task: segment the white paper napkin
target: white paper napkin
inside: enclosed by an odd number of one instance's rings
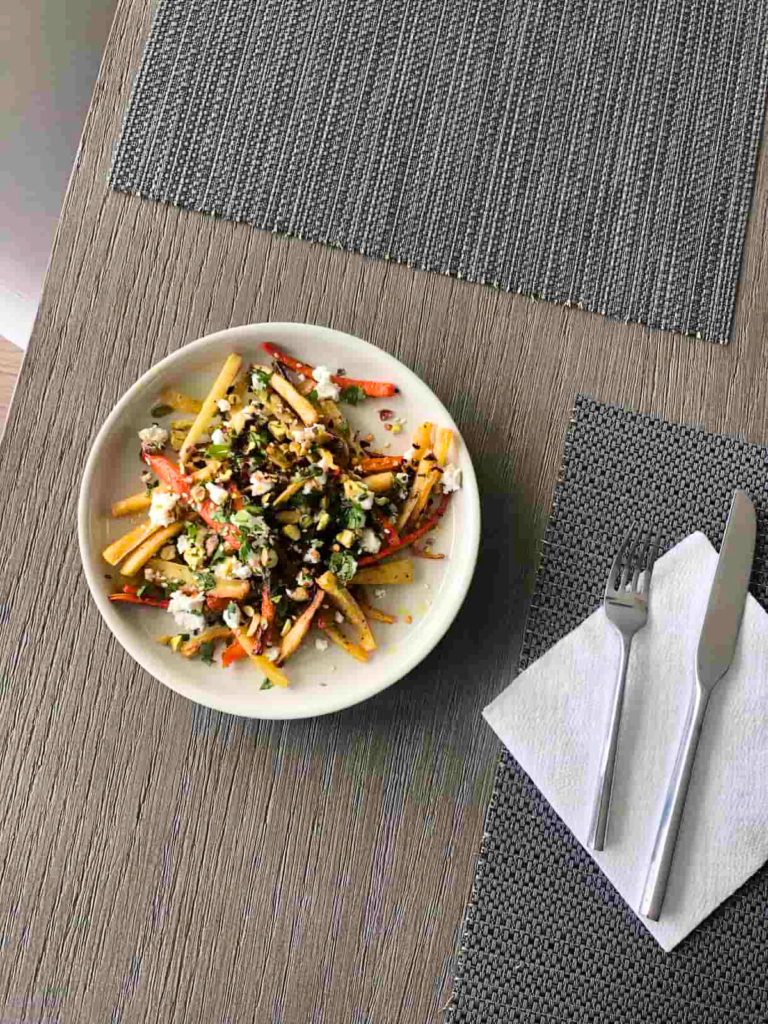
[[[668,952],[768,860],[768,615],[750,594],[747,601],[733,664],[712,693],[704,724],[660,922],[640,921]],[[658,561],[654,571],[648,625],[633,639],[605,851],[587,850],[631,908],[637,913],[667,783],[673,766],[693,686],[696,648],[718,556],[704,535],[695,532]],[[523,673],[483,711],[487,721],[585,849],[600,755],[620,653],[620,641],[601,608]]]

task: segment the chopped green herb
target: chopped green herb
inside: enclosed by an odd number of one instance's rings
[[[359,404],[366,399],[366,394],[363,388],[357,385],[352,385],[354,386],[346,387],[342,390],[340,397],[341,401],[354,406]]]
[[[316,389],[313,389],[308,395],[309,400],[316,403],[319,399],[318,393]]]
[[[331,571],[337,578],[340,582],[345,584],[353,578],[357,570],[357,561],[349,552],[334,552],[329,559],[329,567]]]
[[[353,504],[346,512],[344,519],[346,526],[352,529],[362,528],[365,524],[366,520],[366,515],[364,510],[357,504]]]
[[[210,665],[213,663],[214,641],[207,641],[202,644],[200,648],[201,659],[205,664]]]
[[[152,490],[158,486],[159,481],[155,480],[148,483],[146,487],[146,496],[151,498]]]
[[[212,571],[208,570],[204,570],[194,574],[196,583],[199,589],[204,592],[212,589],[215,585],[215,577]]]
[[[232,455],[232,451],[231,446],[220,444],[211,444],[206,450],[205,454],[207,458],[214,459],[218,461],[223,461]]]
[[[185,535],[190,538],[194,544],[196,540],[199,528],[197,524],[189,521],[185,523]]]
[[[180,635],[182,642],[186,642],[190,639],[190,635],[188,634],[182,634]]]
[[[254,391],[262,391],[270,384],[271,375],[267,372],[260,369],[255,369],[251,375],[251,383]]]
[[[150,583],[144,583],[138,588],[137,593],[137,597],[142,597],[149,591],[150,587]]]
[[[170,414],[174,411],[172,406],[164,404],[159,404],[150,411],[153,418],[161,418]]]
[[[265,677],[260,687],[260,690],[268,690],[273,687],[273,683],[269,679]]]
[[[226,512],[221,508],[219,508],[213,513],[211,517],[215,522],[222,523],[229,523],[229,518]]]

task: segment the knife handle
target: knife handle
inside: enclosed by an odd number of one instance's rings
[[[687,716],[682,738],[671,777],[668,785],[640,906],[640,913],[649,920],[658,921],[663,904],[696,753],[709,696],[697,682]]]

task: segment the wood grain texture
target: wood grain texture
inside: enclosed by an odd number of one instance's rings
[[[516,662],[533,575],[575,391],[763,441],[767,438],[766,334],[768,173],[761,164],[732,344],[726,348],[687,340],[285,238],[108,192],[109,159],[149,25],[148,0],[121,0],[62,214],[38,319],[2,444],[4,571],[0,580],[0,786],[0,1017],[19,1020],[213,1022],[432,1022],[450,993],[455,952],[498,748],[479,711],[503,685]],[[406,361],[453,411],[476,462],[483,498],[484,532],[478,574],[456,625],[432,655],[402,683],[360,707],[315,722],[261,723],[235,719],[193,706],[155,682],[126,656],[99,619],[80,571],[75,518],[77,487],[92,437],[120,395],[158,359],[206,332],[264,319],[317,322],[362,336]]]
[[[2,436],[13,392],[24,355],[23,351],[4,338],[0,336],[0,437]]]

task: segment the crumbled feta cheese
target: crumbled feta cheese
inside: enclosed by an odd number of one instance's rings
[[[329,643],[328,639],[320,638],[316,638],[315,642],[315,646],[318,651],[324,652],[328,649]]]
[[[347,499],[356,503],[365,511],[371,510],[373,506],[375,495],[366,484],[358,481],[346,480],[344,483],[344,492]]]
[[[340,390],[332,381],[332,374],[328,367],[322,365],[315,368],[313,372],[313,377],[317,384],[316,390],[319,399],[330,399],[335,401],[339,398]]]
[[[143,483],[148,484],[152,481],[152,475],[149,471],[145,471],[141,473],[140,478]]]
[[[182,555],[192,547],[194,546],[190,538],[185,533],[177,537],[176,546],[178,553]]]
[[[459,490],[462,485],[462,470],[458,467],[452,464],[448,464],[445,468],[443,473],[442,480],[443,489],[444,493],[451,493]]]
[[[280,647],[275,646],[271,646],[266,648],[265,655],[270,662],[276,662],[280,656],[281,651]]]
[[[214,445],[227,445],[227,438],[221,429],[216,428],[211,435],[211,440]]]
[[[211,499],[215,504],[220,505],[222,504],[228,495],[228,493],[226,489],[210,482],[206,484],[206,489]]]
[[[195,633],[201,631],[205,624],[202,612],[204,600],[204,594],[188,595],[177,589],[171,596],[167,611],[172,614],[177,625],[185,632]]]
[[[217,405],[220,412],[225,413],[231,411],[231,404],[226,398],[218,399]]]
[[[161,491],[158,487],[152,491],[151,505],[149,512],[149,519],[152,524],[158,526],[167,526],[174,522],[175,518],[174,510],[179,498],[179,496],[171,492]]]
[[[143,445],[152,449],[160,450],[166,445],[170,437],[170,432],[154,423],[152,426],[139,431],[138,435]]]
[[[365,528],[363,531],[360,543],[363,550],[368,553],[373,554],[377,554],[381,547],[381,540],[379,539],[371,528]]]
[[[306,376],[302,373],[298,373],[297,376],[298,381],[302,383],[306,381]]]
[[[386,597],[386,590],[383,588],[377,588],[374,592],[375,597],[379,599]]]
[[[241,615],[240,608],[233,602],[231,602],[224,611],[222,617],[226,626],[234,630],[241,624]]]
[[[416,448],[410,447],[402,456],[404,462],[408,463],[413,461],[416,454]]]
[[[245,565],[233,556],[228,556],[216,565],[213,570],[216,577],[222,579],[249,579],[252,575],[252,570],[249,566]]]
[[[320,562],[321,558],[320,552],[316,548],[311,548],[304,554],[303,561],[309,564],[317,564]]]
[[[344,617],[340,611],[336,611],[334,614],[335,621],[340,624],[344,622]]]
[[[250,475],[250,486],[251,494],[258,497],[274,489],[275,485],[275,480],[268,475],[260,471],[257,471]]]

